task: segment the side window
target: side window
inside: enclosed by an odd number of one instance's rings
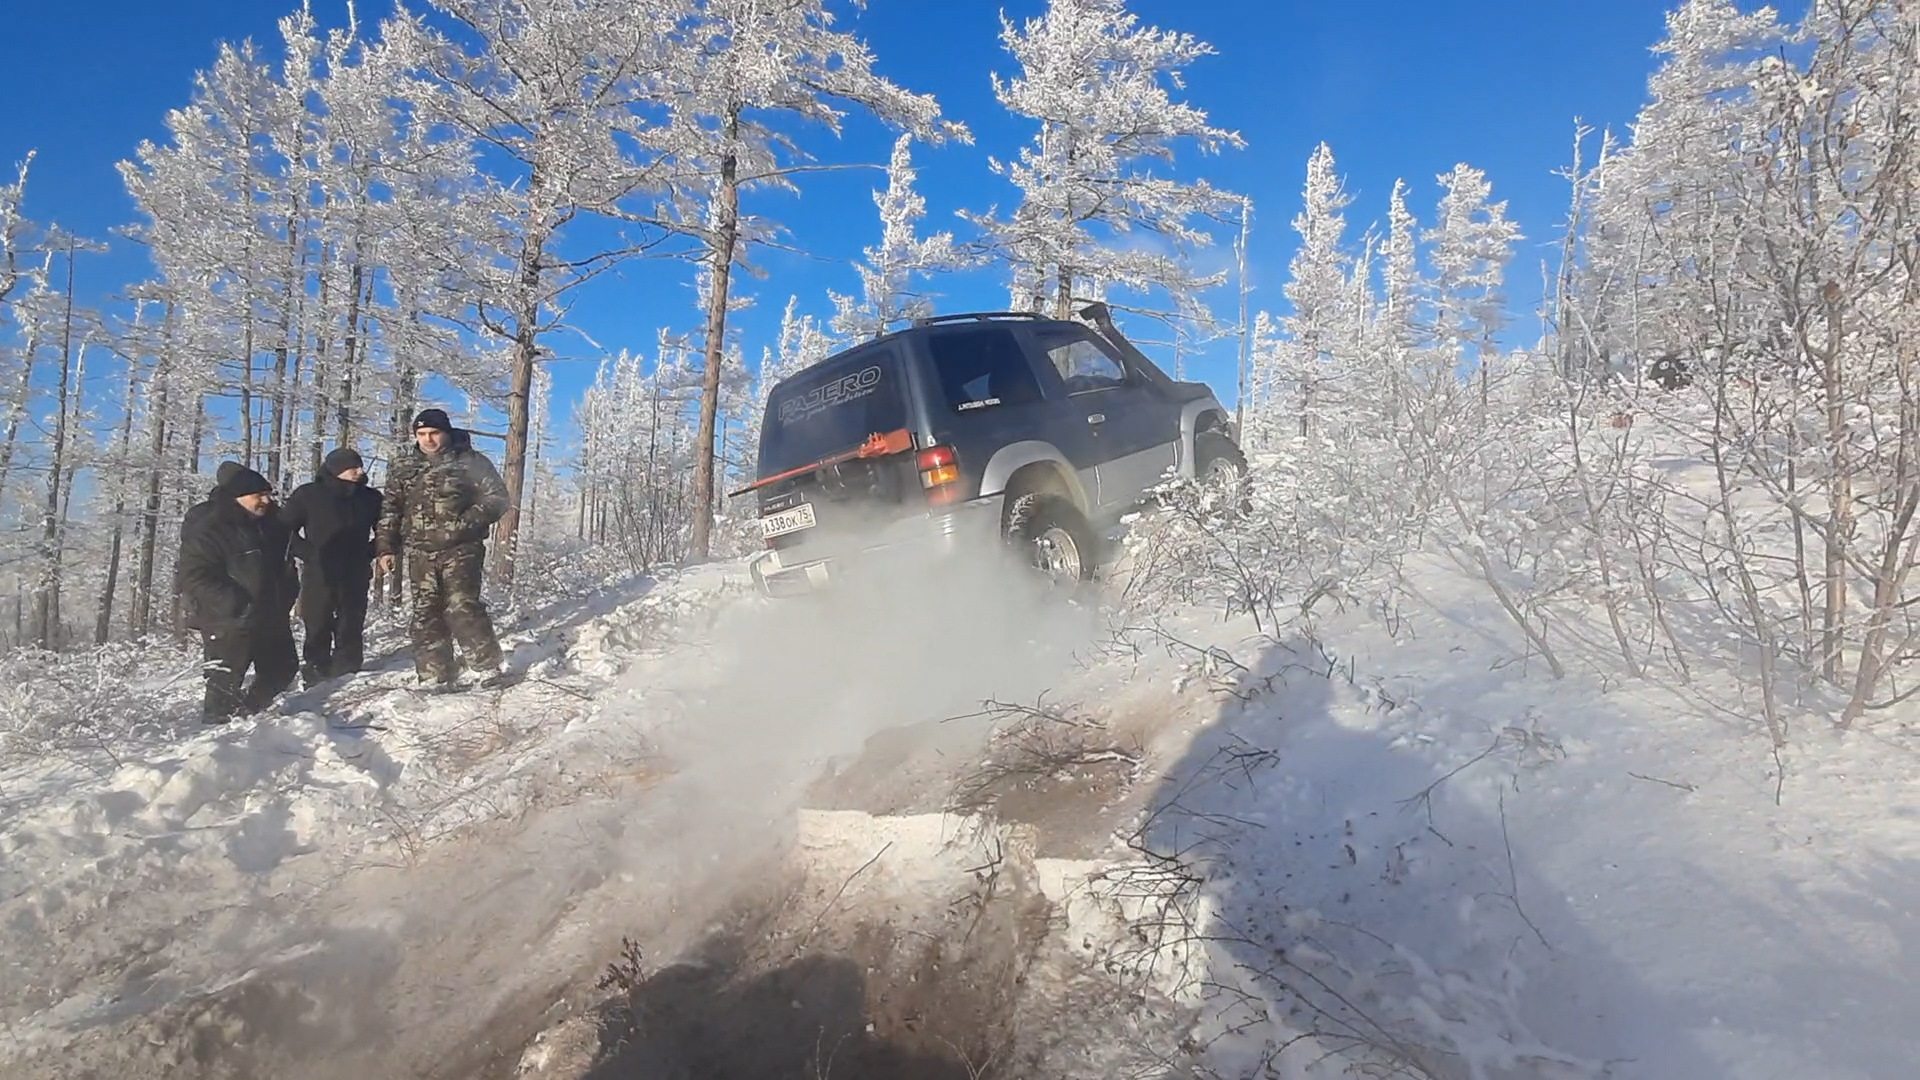
[[[1050,335],[1042,339],[1043,347],[1070,394],[1075,394],[1118,387],[1126,382],[1125,371],[1118,362],[1087,337],[1079,335]]]
[[[1014,333],[999,326],[942,331],[929,337],[928,345],[948,407],[958,414],[981,409],[1024,405],[1041,399],[1039,385]]]

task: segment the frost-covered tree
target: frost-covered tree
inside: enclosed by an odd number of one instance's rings
[[[22,423],[27,417],[34,378],[35,360],[44,339],[44,315],[50,310],[51,252],[42,245],[41,229],[25,216],[24,202],[31,155],[19,165],[14,183],[0,187],[0,396],[0,407],[5,413],[5,432],[0,447],[0,507],[6,500],[13,462],[19,446]]]
[[[1418,268],[1417,221],[1405,204],[1406,186],[1404,180],[1396,180],[1390,199],[1387,236],[1382,249],[1382,294],[1379,312],[1380,333],[1393,355],[1396,369],[1404,370],[1407,356],[1420,342],[1419,302],[1424,285]]]
[[[1302,435],[1307,433],[1311,417],[1328,394],[1338,395],[1341,378],[1358,345],[1350,313],[1354,303],[1346,272],[1352,260],[1342,246],[1346,221],[1341,213],[1350,200],[1343,190],[1331,149],[1322,142],[1310,157],[1303,195],[1303,207],[1291,225],[1300,238],[1283,291],[1293,310],[1280,321],[1286,340],[1280,351],[1277,376],[1294,389],[1292,408]]]
[[[1657,361],[1686,376],[1657,398],[1642,390],[1642,404],[1668,413],[1668,395],[1699,393],[1711,419],[1682,426],[1714,468],[1717,492],[1702,508],[1706,523],[1685,542],[1712,555],[1712,570],[1688,570],[1703,586],[1731,578],[1723,613],[1758,659],[1767,716],[1779,716],[1773,685],[1787,663],[1814,670],[1846,696],[1845,723],[1901,695],[1886,685],[1911,661],[1915,627],[1907,617],[1916,507],[1920,502],[1920,433],[1912,373],[1920,259],[1920,169],[1920,22],[1901,0],[1826,0],[1790,26],[1769,8],[1746,13],[1725,0],[1690,0],[1670,15],[1650,101],[1617,154],[1607,157],[1570,306],[1601,352],[1625,370],[1649,373]]]
[[[579,537],[617,549],[637,571],[684,557],[688,530],[690,451],[699,375],[688,363],[689,345],[685,336],[659,331],[652,364],[625,350],[603,361],[595,381],[575,406],[573,420],[578,439],[572,470],[577,492]]]
[[[487,254],[485,277],[473,295],[473,322],[508,347],[507,444],[502,470],[513,505],[497,528],[503,552],[499,575],[509,581],[525,480],[533,370],[543,355],[543,338],[563,321],[567,292],[660,239],[656,230],[645,229],[601,247],[568,245],[568,228],[584,215],[644,223],[651,209],[643,200],[665,186],[661,157],[663,74],[685,8],[671,0],[433,0],[433,8],[452,25],[444,30],[427,17],[403,12],[385,25],[384,36],[414,77],[406,93],[424,120],[485,148],[494,166],[476,175],[485,193],[474,208],[485,233],[469,238]]]
[[[865,263],[856,267],[862,281],[862,299],[829,293],[837,311],[831,323],[835,333],[854,341],[877,337],[898,322],[932,314],[932,297],[915,290],[915,277],[966,267],[970,261],[955,246],[951,232],[940,232],[924,238],[916,236],[916,223],[925,216],[925,200],[914,188],[916,174],[911,162],[912,133],[903,133],[896,139],[888,168],[887,189],[874,193],[882,228],[881,244],[864,248]]]
[[[1198,305],[1197,294],[1220,279],[1195,273],[1187,256],[1211,239],[1192,219],[1233,209],[1238,201],[1201,180],[1181,183],[1155,168],[1174,166],[1176,146],[1188,143],[1206,152],[1244,145],[1239,134],[1210,125],[1205,110],[1174,98],[1183,69],[1214,50],[1190,35],[1141,26],[1122,0],[1049,0],[1046,13],[1017,26],[1003,15],[1001,41],[1020,66],[1020,75],[1007,81],[994,75],[995,96],[1012,114],[1038,123],[1038,130],[1015,162],[990,159],[993,170],[1020,190],[1020,202],[1003,218],[995,210],[964,215],[981,227],[989,244],[1008,265],[1017,290],[1016,307],[1068,315],[1076,299],[1090,298],[1095,283],[1141,291],[1162,289],[1183,309]]]
[[[34,155],[30,153],[18,164],[15,182],[0,186],[0,318],[4,318],[5,308],[23,281],[31,277],[30,251],[32,227],[22,209],[29,169]]]
[[[1439,202],[1436,225],[1425,234],[1433,276],[1431,280],[1435,343],[1441,367],[1428,374],[1437,378],[1439,371],[1456,371],[1470,360],[1481,370],[1484,393],[1486,365],[1495,353],[1494,338],[1505,323],[1504,273],[1514,242],[1522,238],[1518,226],[1506,218],[1506,202],[1490,202],[1491,185],[1483,172],[1463,163],[1437,178],[1445,193]]]
[[[1243,412],[1244,441],[1251,448],[1264,450],[1275,446],[1285,438],[1282,412],[1286,383],[1284,375],[1288,343],[1282,339],[1276,320],[1268,311],[1258,311],[1254,316],[1249,332],[1249,368],[1246,390],[1247,405]]]
[[[820,123],[836,136],[848,108],[856,108],[929,141],[968,137],[964,127],[941,119],[933,97],[906,91],[874,71],[872,54],[858,37],[836,28],[825,0],[700,0],[679,34],[670,81],[670,151],[679,170],[673,210],[677,228],[699,240],[707,276],[703,398],[697,444],[692,548],[696,559],[709,556],[711,519],[716,502],[715,454],[733,267],[744,262],[751,244],[773,238],[775,225],[742,211],[741,194],[759,188],[797,190],[792,176],[809,167],[790,130],[795,121]]]

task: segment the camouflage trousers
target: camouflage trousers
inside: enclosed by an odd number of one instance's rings
[[[484,540],[432,552],[410,549],[406,553],[412,596],[410,627],[416,670],[422,680],[449,681],[457,675],[454,646],[457,641],[469,667],[477,671],[497,671],[503,663],[502,652],[482,595],[485,549]]]

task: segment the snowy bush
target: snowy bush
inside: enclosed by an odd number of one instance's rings
[[[1283,627],[1310,620],[1322,604],[1372,603],[1391,588],[1398,562],[1406,548],[1406,508],[1391,506],[1391,494],[1351,473],[1352,458],[1304,438],[1289,453],[1255,460],[1244,502],[1237,505],[1230,489],[1182,478],[1169,478],[1153,491],[1154,508],[1131,519],[1117,573],[1125,606],[1141,611],[1162,610],[1175,603],[1216,607],[1225,615],[1251,615],[1263,633],[1276,634]]]
[[[129,752],[154,738],[164,738],[171,729],[170,717],[177,715],[200,690],[198,655],[151,642],[126,642],[73,653],[53,653],[25,648],[0,655],[0,767],[68,764],[102,772],[118,766]]]

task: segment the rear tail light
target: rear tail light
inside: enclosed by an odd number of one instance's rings
[[[936,446],[920,451],[915,458],[922,485],[926,491],[929,504],[935,506],[946,505],[961,498],[962,490],[959,483],[961,476],[954,450],[945,446]]]

